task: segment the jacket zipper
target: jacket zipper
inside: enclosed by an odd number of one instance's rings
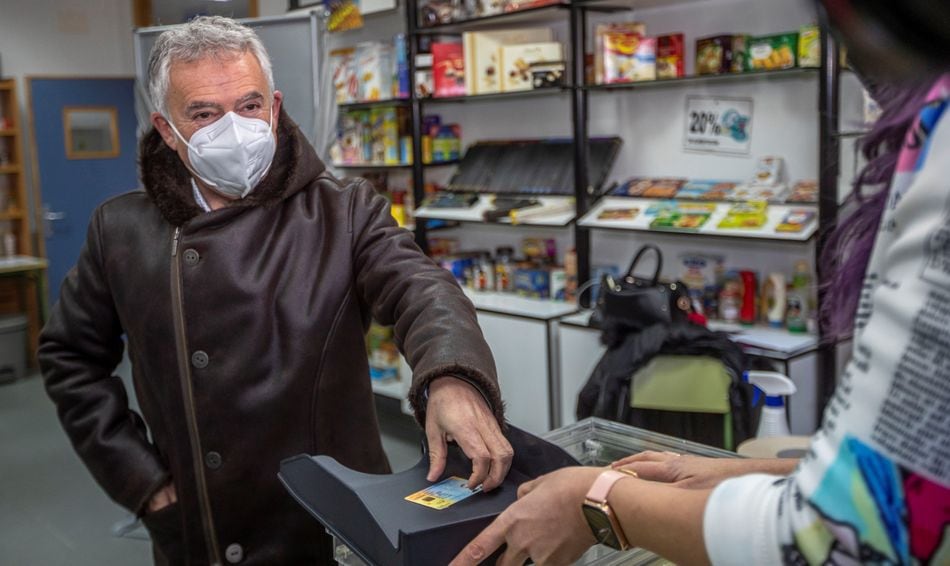
[[[221,565],[220,553],[216,538],[206,478],[204,472],[202,452],[199,438],[193,388],[191,384],[191,375],[186,344],[180,260],[177,255],[181,236],[181,227],[176,227],[173,236],[171,255],[171,293],[175,339],[186,420],[190,437],[199,498],[199,504],[209,557],[214,566]]]

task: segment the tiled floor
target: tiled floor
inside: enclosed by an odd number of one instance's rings
[[[108,499],[95,483],[72,450],[58,422],[52,403],[47,399],[40,379],[36,376],[0,387],[0,566],[135,566],[152,564],[149,542],[135,537],[118,537],[112,533],[115,525],[128,520],[128,514]],[[394,469],[402,470],[419,460],[419,430],[411,420],[398,412],[398,404],[380,401],[379,406],[384,445]],[[118,373],[128,375],[127,365]]]

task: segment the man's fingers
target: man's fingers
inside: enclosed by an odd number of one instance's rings
[[[479,564],[487,558],[505,542],[505,535],[507,528],[503,526],[505,513],[503,513],[468,544],[453,560],[449,566],[475,566]]]
[[[483,485],[484,491],[489,491],[501,485],[509,470],[513,459],[514,454],[513,449],[508,441],[495,426],[488,425],[486,430],[482,435],[488,444],[488,449],[491,456],[491,467],[488,478]]]
[[[428,442],[429,459],[430,463],[429,472],[426,479],[431,482],[437,481],[442,475],[445,469],[447,454],[447,447],[445,439],[437,426],[427,424],[426,431]]]

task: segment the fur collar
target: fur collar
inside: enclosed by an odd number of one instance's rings
[[[278,142],[273,162],[267,175],[247,197],[232,202],[231,207],[249,207],[274,205],[306,187],[324,171],[325,167],[297,126],[282,109],[279,118],[277,136]],[[140,142],[140,172],[145,190],[167,221],[178,227],[203,212],[194,201],[190,174],[176,153],[165,144],[157,130],[153,127]]]

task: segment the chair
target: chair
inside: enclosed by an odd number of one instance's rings
[[[734,450],[733,417],[729,393],[733,378],[720,360],[711,357],[682,355],[658,355],[632,376],[630,390],[631,424],[644,428],[711,445],[717,445],[728,450]]]

